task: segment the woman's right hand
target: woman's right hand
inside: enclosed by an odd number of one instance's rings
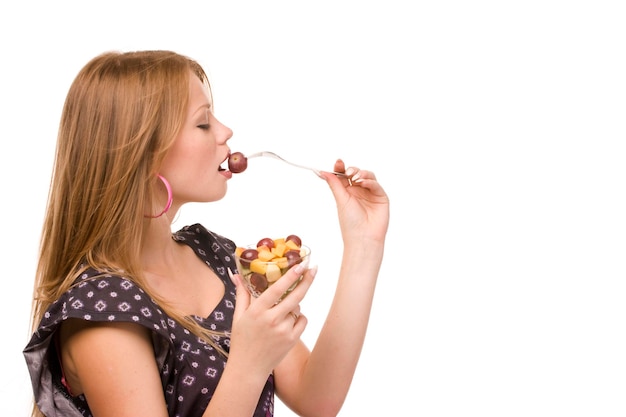
[[[299,305],[309,288],[317,271],[317,267],[309,269],[306,264],[297,264],[256,299],[251,296],[242,280],[241,276],[237,274],[233,276],[237,289],[237,297],[234,314],[229,355],[229,364],[239,363],[249,370],[257,370],[268,376],[299,340],[307,324],[307,318],[301,314]],[[284,292],[296,282],[302,274],[303,279],[283,300],[277,303]]]

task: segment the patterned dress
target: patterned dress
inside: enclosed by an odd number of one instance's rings
[[[96,277],[99,273],[94,270],[89,270],[77,279],[77,283],[50,306],[25,349],[24,354],[32,382],[35,401],[47,417],[92,417],[87,401],[83,395],[72,396],[65,384],[57,350],[55,334],[63,321],[72,318],[101,322],[134,322],[151,330],[153,344],[169,415],[173,417],[198,417],[202,415],[211,399],[226,364],[226,358],[171,318],[140,288],[130,280],[122,276],[110,275]],[[225,351],[229,352],[231,328],[236,295],[234,286],[228,275],[227,268],[235,271],[236,267],[232,255],[236,246],[230,240],[207,230],[199,224],[185,227],[173,235],[174,240],[189,245],[225,284],[225,295],[208,317],[192,317],[202,325],[211,330],[227,332],[225,337],[216,337],[215,340]],[[264,417],[273,416],[274,402],[274,379],[270,374],[253,417]]]

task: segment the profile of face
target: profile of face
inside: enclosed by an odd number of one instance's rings
[[[231,129],[220,122],[214,115],[212,111],[212,100],[207,88],[193,72],[190,77],[188,110],[181,129],[163,161],[159,173],[167,179],[171,185],[175,204],[180,205],[189,202],[205,202],[216,201],[224,197],[227,189],[227,180],[232,176],[231,172],[222,168],[228,158],[230,150],[227,144],[233,133]]]

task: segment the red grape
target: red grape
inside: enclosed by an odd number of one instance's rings
[[[240,261],[243,266],[248,267],[250,266],[250,262],[253,260],[258,258],[258,251],[255,249],[246,249],[241,253],[240,257]]]
[[[234,152],[229,156],[228,161],[228,167],[231,172],[236,173],[240,173],[246,170],[248,161],[246,156],[241,152]]]
[[[302,244],[302,242],[300,237],[292,234],[292,235],[287,236],[285,239],[285,241],[290,241],[294,242],[299,248]]]
[[[261,293],[267,289],[268,287],[268,282],[265,276],[262,274],[256,272],[252,272],[249,277],[249,281],[252,286],[253,286],[255,290]]]
[[[302,262],[302,257],[300,256],[300,252],[296,250],[289,250],[283,255],[287,258],[288,264],[289,268],[290,267],[301,262]]]
[[[268,237],[262,239],[257,243],[256,247],[265,246],[270,249],[271,249],[275,247],[275,243],[274,240]]]

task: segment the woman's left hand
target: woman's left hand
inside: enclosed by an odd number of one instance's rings
[[[321,172],[332,191],[336,202],[341,230],[345,242],[354,239],[374,240],[379,241],[384,239],[387,231],[389,219],[389,200],[387,194],[377,180],[373,172],[353,167],[346,169],[343,161],[338,159],[334,166],[334,172],[344,172],[350,177],[341,178],[331,173]]]

